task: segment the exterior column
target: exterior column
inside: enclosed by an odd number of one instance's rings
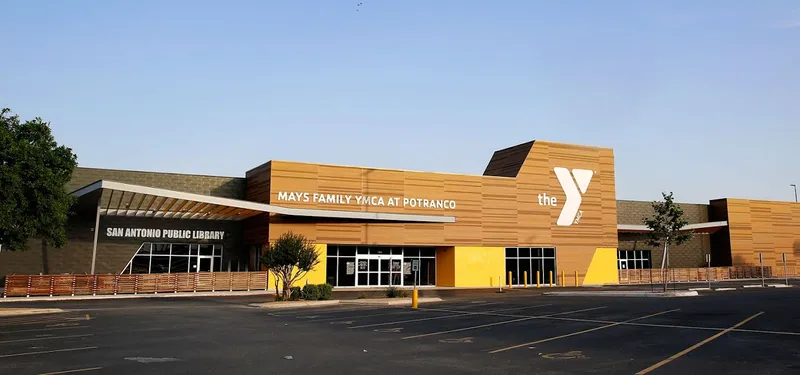
[[[92,252],[92,259],[91,263],[90,274],[94,274],[95,272],[96,259],[97,247],[99,231],[100,209],[101,208],[100,203],[100,198],[98,198],[98,201],[96,215],[94,230],[94,234]]]

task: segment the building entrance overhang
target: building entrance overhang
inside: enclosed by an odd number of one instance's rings
[[[99,215],[108,216],[181,219],[222,220],[241,220],[265,213],[275,215],[314,218],[394,222],[427,223],[455,223],[455,216],[446,216],[350,211],[293,208],[229,198],[190,193],[105,180],[100,180],[70,193],[78,198],[78,207],[97,208]]]
[[[683,227],[680,231],[685,232],[689,232],[701,234],[710,234],[728,226],[728,221],[716,221],[714,222],[710,222],[690,224]],[[653,231],[645,225],[617,224],[618,233],[647,233]]]

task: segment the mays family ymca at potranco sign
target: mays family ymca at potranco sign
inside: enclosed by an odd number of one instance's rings
[[[359,195],[330,194],[326,194],[303,192],[294,192],[278,191],[278,201],[295,202],[308,202],[347,205],[355,204],[362,206],[395,207],[425,208],[436,209],[456,209],[456,200],[442,200],[418,198]]]

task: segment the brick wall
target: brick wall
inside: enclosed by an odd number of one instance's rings
[[[227,270],[229,259],[235,272],[238,260],[244,264],[249,260],[241,245],[241,223],[234,221],[189,220],[110,217],[101,217],[95,273],[120,273],[143,242],[180,243],[211,243],[223,245],[223,270]],[[62,248],[43,245],[41,240],[35,239],[29,240],[27,251],[19,252],[3,251],[0,255],[0,275],[15,274],[33,274],[90,273],[91,265],[94,223],[93,218],[79,217],[70,221],[67,244]],[[222,230],[226,232],[225,239],[221,241],[177,240],[167,239],[136,239],[110,238],[105,235],[107,227],[214,230]]]
[[[688,268],[705,266],[705,254],[711,251],[710,238],[708,234],[696,234],[690,241],[682,245],[670,247],[670,267],[684,267]],[[642,201],[617,200],[617,206],[618,224],[633,224],[642,225],[645,217],[653,216],[652,202]],[[643,235],[623,233],[619,235],[618,250],[651,250],[651,260],[654,268],[659,268],[662,261],[663,249],[654,249],[647,245]],[[679,203],[684,211],[684,217],[690,224],[708,222],[708,205]]]
[[[245,195],[246,182],[244,178],[167,173],[103,169],[79,167],[74,170],[71,181],[66,185],[66,190],[71,192],[88,185],[99,180],[106,180],[185,192],[199,194],[239,199],[244,199]]]

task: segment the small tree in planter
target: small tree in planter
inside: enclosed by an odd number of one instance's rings
[[[261,263],[273,274],[275,281],[276,295],[279,295],[281,300],[289,300],[291,289],[294,283],[303,277],[320,263],[319,255],[316,251],[314,243],[301,234],[295,234],[291,231],[281,235],[277,240],[270,244],[268,251],[261,257]],[[283,287],[279,292],[279,285]]]
[[[681,232],[681,229],[689,223],[683,217],[683,209],[673,201],[673,195],[671,191],[669,194],[662,193],[663,202],[653,202],[652,205],[655,215],[651,218],[645,218],[644,223],[651,230],[648,234],[648,238],[647,242],[650,246],[659,247],[663,246],[662,265],[661,263],[662,275],[664,282],[664,292],[667,287],[667,282],[663,272],[669,267],[669,245],[679,245],[689,241],[692,237],[692,233]]]

